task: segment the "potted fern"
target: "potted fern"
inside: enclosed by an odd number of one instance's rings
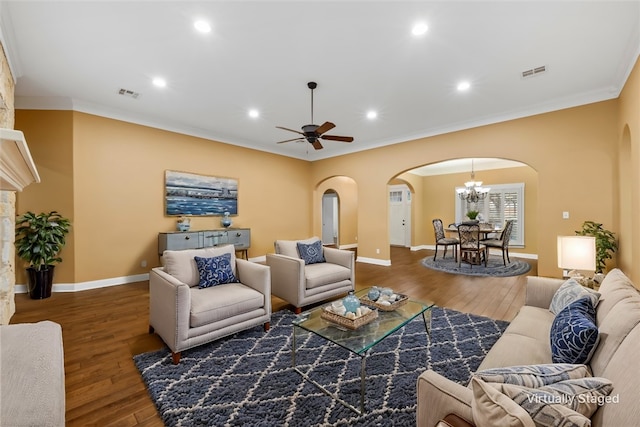
[[[614,233],[604,228],[603,229],[603,224],[592,221],[585,221],[582,225],[582,230],[576,231],[576,235],[589,236],[595,237],[596,251],[596,273],[604,273],[607,259],[612,259],[612,255],[618,248],[616,239]]]
[[[18,257],[27,263],[28,287],[29,294],[32,299],[42,299],[50,297],[53,283],[54,265],[62,261],[59,254],[66,243],[65,239],[71,226],[70,220],[63,217],[56,211],[37,214],[31,212],[26,213],[16,219],[15,240],[16,250]]]

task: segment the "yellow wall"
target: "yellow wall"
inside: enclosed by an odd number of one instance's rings
[[[44,181],[19,195],[19,211],[56,209],[71,217],[75,226],[56,282],[81,282],[143,273],[158,263],[156,252],[157,232],[175,229],[175,220],[163,215],[163,176],[166,169],[238,178],[240,190],[239,214],[233,225],[252,228],[252,258],[271,252],[274,239],[304,237],[321,233],[321,196],[326,189],[334,189],[340,196],[340,245],[358,244],[358,256],[383,262],[389,260],[387,187],[399,174],[419,166],[457,158],[495,157],[519,161],[530,166],[527,189],[537,188],[536,201],[527,203],[527,221],[534,219],[526,231],[526,253],[538,252],[538,273],[545,276],[560,276],[556,263],[556,235],[573,234],[585,220],[598,221],[621,237],[620,265],[638,282],[637,259],[640,252],[640,230],[635,219],[640,208],[639,71],[637,64],[620,98],[564,110],[397,144],[311,163],[165,131],[81,113],[17,110],[15,127],[24,131]],[[450,217],[454,204],[448,189],[450,208],[424,204],[439,195],[426,178],[421,182],[404,175],[398,179],[408,183],[414,191],[413,218]],[[411,244],[429,244],[431,226],[417,221]],[[216,227],[219,219],[210,217],[193,220],[193,229]],[[487,184],[503,178],[479,175]],[[562,211],[570,211],[570,220],[562,219]],[[149,268],[140,268],[141,260],[148,260]],[[454,185],[468,178],[461,173]]]
[[[638,221],[638,214],[640,210],[640,62],[636,62],[634,69],[627,81],[619,99],[619,110],[617,126],[618,136],[618,173],[615,177],[618,191],[614,192],[616,203],[618,207],[617,217],[619,233],[619,246],[618,265],[624,271],[640,286],[640,225]]]
[[[16,110],[16,129],[22,130],[24,134],[41,179],[40,183],[30,185],[17,195],[16,212],[19,215],[31,210],[36,213],[55,211],[70,219],[74,223],[75,218],[73,193],[76,182],[74,182],[73,123],[73,113],[69,111],[50,111],[45,114],[31,111]],[[73,226],[66,240],[67,244],[60,255],[64,262],[56,266],[55,276],[59,281],[62,277],[66,281],[72,282],[75,275],[76,262],[75,251],[76,230]],[[16,272],[16,283],[25,284],[27,280],[24,268],[18,268]],[[16,265],[26,267],[20,259]]]
[[[18,110],[17,126],[24,131],[42,175],[42,183],[28,188],[20,196],[19,212],[29,209],[58,209],[73,220],[72,245],[65,248],[63,254],[64,261],[56,273],[55,283],[76,283],[146,273],[152,267],[158,265],[157,232],[175,230],[175,218],[164,216],[164,170],[186,171],[199,174],[230,177],[239,179],[239,215],[232,217],[233,226],[252,228],[252,245],[248,256],[259,256],[273,251],[273,241],[278,238],[296,238],[309,236],[311,231],[309,162],[303,161],[82,113]],[[220,228],[220,217],[201,217],[192,219],[192,229]],[[149,264],[145,269],[140,265],[144,259]]]
[[[537,216],[539,232],[534,236],[539,258],[538,269],[540,275],[557,276],[561,273],[556,264],[556,235],[574,234],[584,220],[590,219],[601,222],[616,233],[613,199],[617,140],[616,123],[617,101],[613,100],[579,107],[422,139],[315,162],[312,169],[312,182],[319,182],[328,176],[344,175],[354,179],[358,187],[358,256],[389,260],[388,234],[384,232],[387,223],[386,194],[388,181],[400,173],[422,165],[458,158],[481,157],[494,157],[519,161],[532,167],[538,174]],[[567,221],[562,219],[562,211],[569,211],[571,216]]]

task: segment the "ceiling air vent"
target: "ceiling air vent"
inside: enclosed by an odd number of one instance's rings
[[[533,68],[522,72],[522,78],[527,78],[535,76],[542,73],[546,72],[546,66],[538,66],[540,67]]]
[[[136,99],[138,98],[140,94],[139,93],[126,89],[122,88],[118,90],[119,95],[120,95],[133,98]]]

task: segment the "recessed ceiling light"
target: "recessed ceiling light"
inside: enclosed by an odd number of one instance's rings
[[[204,33],[208,33],[211,31],[211,27],[208,22],[201,20],[199,20],[194,22],[194,26],[199,32]]]
[[[470,83],[467,81],[463,81],[459,83],[457,87],[458,91],[465,91],[469,89],[470,87]]]
[[[377,116],[377,112],[372,110],[367,112],[366,117],[371,120],[375,119]]]
[[[418,22],[420,23],[415,24],[412,29],[412,34],[416,36],[419,36],[424,34],[427,32],[428,28],[427,24],[423,22]]]
[[[259,115],[259,111],[255,109],[251,109],[250,111],[249,109],[248,115],[252,118],[258,118],[260,114]]]
[[[165,79],[157,77],[152,80],[152,82],[155,86],[160,87],[166,87],[167,83]]]

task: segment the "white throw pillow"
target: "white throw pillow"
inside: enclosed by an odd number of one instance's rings
[[[601,294],[593,290],[580,285],[575,279],[571,278],[562,284],[558,290],[555,293],[550,304],[549,311],[555,315],[556,315],[565,307],[581,298],[586,296],[590,298],[594,307],[596,307],[601,295]]]

